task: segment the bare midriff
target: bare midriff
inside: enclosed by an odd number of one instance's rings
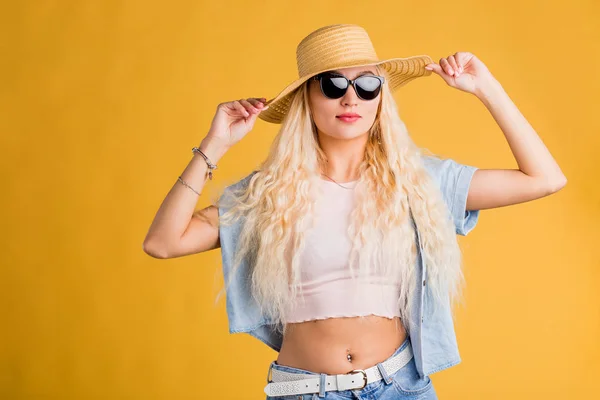
[[[332,318],[287,324],[282,346],[277,359],[277,364],[306,370],[317,373],[336,374],[344,374],[356,369],[364,369],[374,366],[390,357],[406,339],[407,333],[399,317],[388,318],[372,315],[362,317],[352,317]]]

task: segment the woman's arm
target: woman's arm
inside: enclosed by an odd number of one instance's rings
[[[143,251],[156,258],[173,258],[198,253],[220,247],[219,230],[219,216],[217,207],[211,205],[195,213],[196,204],[206,182],[208,166],[202,156],[195,153],[192,159],[181,175],[182,180],[186,182],[193,190],[177,181],[166,196],[159,208],[143,243]],[[269,107],[264,105],[264,98],[248,98],[219,104],[208,133],[199,146],[200,150],[207,156],[212,163],[216,164],[227,151],[244,137],[253,127],[259,113]]]
[[[474,54],[467,52],[458,52],[453,55],[440,59],[439,65],[435,63],[428,64],[425,68],[434,71],[450,86],[475,95],[481,100],[490,112],[504,134],[520,169],[478,169],[474,174],[469,188],[466,206],[466,210],[479,210],[505,206],[525,202],[546,196],[559,190],[566,185],[567,179],[540,138],[486,66]]]
[[[193,218],[195,208],[198,201],[198,195],[177,180],[166,196],[159,208],[143,243],[144,252],[153,257],[162,259],[178,257],[210,250],[219,247],[219,241],[218,210],[212,205],[200,211],[199,218]],[[202,156],[195,154],[181,175],[182,179],[201,194],[207,179],[208,166]],[[207,138],[198,147],[215,165],[228,149],[224,146]]]
[[[504,134],[517,163],[520,169],[480,169],[475,172],[471,184],[467,200],[467,210],[486,209],[520,203],[540,198],[556,192],[566,185],[567,179],[541,139],[504,90],[498,81],[493,79],[476,91],[475,95],[479,98],[490,112]]]

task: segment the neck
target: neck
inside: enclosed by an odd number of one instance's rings
[[[322,150],[326,156],[326,160],[321,168],[322,172],[329,177],[340,183],[354,181],[359,179],[358,167],[364,158],[365,149],[368,138],[368,133],[354,138],[337,138],[319,133],[319,143]]]

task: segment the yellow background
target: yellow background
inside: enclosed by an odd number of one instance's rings
[[[466,305],[459,308],[456,329],[462,363],[431,376],[440,399],[555,399],[587,397],[597,392],[600,373],[600,245],[599,135],[600,5],[595,1],[548,2],[544,1],[464,2],[354,1],[83,1],[5,1],[0,14],[1,71],[0,108],[2,191],[0,377],[0,399],[264,399],[267,367],[277,354],[249,335],[229,335],[224,298],[213,304],[222,283],[220,250],[166,261],[154,259],[142,252],[142,242],[158,207],[206,133],[218,103],[246,97],[273,97],[296,77],[295,46],[307,33],[323,25],[354,22],[366,28],[381,58],[428,54],[436,61],[458,51],[471,51],[487,65],[546,143],[569,180],[558,194],[532,202],[483,212],[476,230],[460,241],[465,253]],[[418,145],[480,168],[517,168],[504,136],[480,100],[450,87],[436,74],[410,83],[395,94],[401,114]],[[258,119],[253,131],[220,160],[218,169],[197,207],[209,205],[209,193],[246,175],[264,158],[278,127]]]

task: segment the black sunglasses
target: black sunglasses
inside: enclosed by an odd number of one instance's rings
[[[329,72],[325,72],[314,76],[312,79],[320,82],[320,87],[324,96],[331,99],[338,99],[344,96],[349,86],[352,85],[358,97],[364,100],[372,100],[376,98],[380,92],[381,86],[385,82],[385,78],[377,75],[362,75],[353,80],[350,80],[343,75]]]

